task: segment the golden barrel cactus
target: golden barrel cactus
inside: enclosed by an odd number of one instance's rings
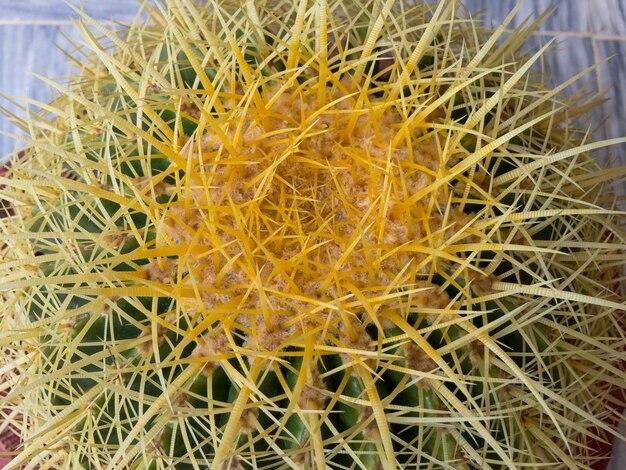
[[[59,96],[19,123],[29,134],[26,145],[0,180],[6,215],[0,221],[2,241],[1,324],[4,421],[18,427],[22,443],[8,468],[127,469],[463,469],[588,468],[602,459],[596,443],[613,438],[624,401],[624,298],[619,288],[625,245],[624,215],[616,208],[615,180],[624,170],[600,168],[589,153],[625,139],[593,143],[578,119],[590,106],[585,95],[563,98],[562,91],[585,73],[553,89],[534,68],[550,45],[529,53],[524,45],[541,20],[506,33],[515,11],[493,32],[464,15],[459,1],[419,2],[388,0],[210,1],[166,0],[143,6],[147,13],[126,29],[109,30],[83,14],[75,73],[65,85],[48,80]]]

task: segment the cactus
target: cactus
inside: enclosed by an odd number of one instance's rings
[[[18,427],[22,443],[8,468],[127,469],[249,469],[588,468],[603,459],[595,444],[613,438],[625,399],[623,299],[619,289],[625,242],[624,215],[616,208],[615,181],[624,170],[600,168],[590,153],[626,139],[592,142],[581,118],[596,100],[585,93],[564,98],[562,91],[586,73],[552,89],[535,67],[552,44],[528,53],[525,42],[544,17],[509,34],[505,32],[517,9],[493,32],[465,15],[458,1],[423,2],[342,0],[215,2],[166,1],[143,6],[145,14],[126,29],[109,30],[81,12],[82,43],[73,52],[77,69],[66,85],[46,80],[59,96],[18,122],[28,134],[25,147],[1,179],[3,201],[11,207],[0,221],[2,237],[2,335],[5,420]]]

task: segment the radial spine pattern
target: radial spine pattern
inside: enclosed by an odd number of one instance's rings
[[[624,215],[617,210],[614,181],[626,172],[601,169],[589,153],[626,140],[592,142],[582,119],[597,99],[583,92],[565,99],[561,92],[586,72],[553,89],[536,70],[550,44],[530,53],[524,44],[543,18],[506,33],[518,7],[496,31],[486,30],[454,0],[425,3],[391,0],[210,1],[168,0],[144,5],[132,27],[108,30],[81,12],[82,41],[72,53],[77,70],[66,85],[47,80],[59,97],[17,122],[31,136],[0,181],[6,217],[0,219],[2,241],[0,339],[5,355],[0,361],[5,425],[17,428],[23,443],[9,468],[298,469],[588,468],[603,458],[598,443],[613,438],[624,401],[624,299],[620,290],[625,243]]]

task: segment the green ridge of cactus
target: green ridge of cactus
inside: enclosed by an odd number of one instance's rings
[[[597,100],[582,92],[566,98],[562,91],[590,70],[553,89],[536,69],[552,42],[535,52],[526,50],[526,41],[546,15],[506,33],[517,7],[498,30],[487,30],[454,0],[431,3],[390,0],[211,1],[165,0],[148,4],[130,27],[108,29],[81,12],[74,75],[64,84],[44,79],[58,97],[17,122],[30,137],[0,182],[10,213],[0,220],[2,243],[0,328],[3,420],[19,427],[22,443],[8,468],[127,469],[462,469],[589,468],[602,458],[594,444],[614,438],[624,400],[624,297],[620,288],[626,234],[614,191],[624,169],[602,169],[590,154],[626,139],[593,142],[581,120]]]

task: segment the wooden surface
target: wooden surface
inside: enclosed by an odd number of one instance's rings
[[[586,83],[592,91],[600,91],[610,100],[592,114],[592,124],[597,124],[600,129],[595,135],[597,139],[610,138],[626,136],[626,0],[561,0],[555,11],[541,27],[536,40],[544,42],[558,35],[560,43],[556,50],[546,56],[546,69],[553,73],[553,83],[560,83],[585,68],[608,58],[609,62],[602,65],[580,84]],[[488,24],[498,25],[514,6],[518,0],[463,0],[466,7],[477,16],[482,16]],[[514,24],[518,24],[527,16],[542,12],[558,2],[551,0],[526,0]],[[602,152],[599,156],[626,165],[626,144]],[[625,460],[619,470],[626,469],[626,455]],[[624,184],[620,190],[626,193]]]
[[[551,71],[555,83],[566,79],[583,69],[608,57],[613,58],[580,83],[592,90],[604,92],[610,100],[592,114],[592,126],[599,128],[595,138],[626,136],[626,0],[562,0],[561,5],[542,27],[535,40],[537,44],[543,43],[558,34],[562,42],[545,60],[546,69]],[[48,87],[37,80],[33,73],[55,78],[62,78],[68,74],[67,59],[58,47],[68,47],[66,36],[77,39],[70,20],[74,13],[64,0],[0,0],[0,95],[47,101],[51,95]],[[135,16],[138,3],[134,0],[82,0],[87,14],[101,20],[127,22]],[[468,9],[484,19],[489,24],[498,25],[518,0],[465,0]],[[544,10],[553,2],[549,0],[526,0],[518,18],[518,22],[527,16]],[[603,153],[602,157],[626,164],[626,144]],[[610,466],[611,470],[626,469],[626,446],[622,443]],[[14,142],[0,134],[0,156],[6,155],[14,149]],[[0,132],[15,132],[9,121],[0,114]],[[0,104],[14,111],[17,107],[0,98]],[[69,0],[72,5],[80,5],[80,0]]]

